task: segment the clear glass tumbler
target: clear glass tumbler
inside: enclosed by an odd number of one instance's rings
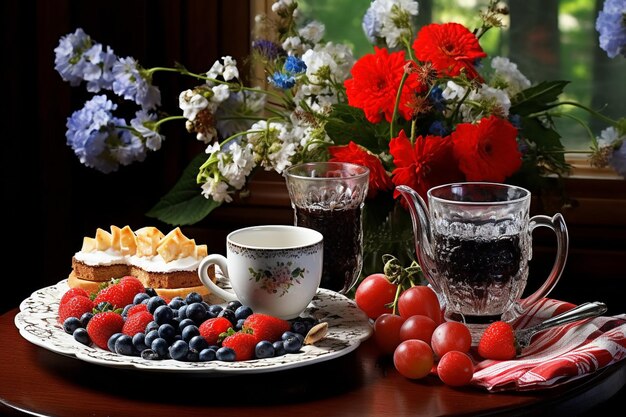
[[[295,165],[287,169],[284,173],[294,213],[294,225],[307,227],[321,232],[324,238],[324,255],[322,276],[320,287],[332,290],[344,294],[351,290],[359,278],[363,263],[363,241],[362,212],[368,189],[369,169],[360,165],[341,162],[313,162]]]

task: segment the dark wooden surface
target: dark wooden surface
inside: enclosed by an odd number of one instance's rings
[[[219,416],[223,415],[243,417],[314,416],[378,416],[497,415],[581,415],[598,412],[608,398],[620,399],[614,396],[626,382],[626,362],[621,362],[586,378],[561,387],[534,392],[520,393],[511,392],[489,393],[473,387],[454,388],[443,385],[435,376],[415,381],[406,379],[396,372],[388,359],[381,358],[371,338],[355,351],[336,359],[304,367],[268,373],[215,378],[177,374],[115,369],[91,364],[38,347],[22,338],[13,322],[17,308],[0,316],[0,407],[0,415],[21,415],[18,411],[41,416],[71,417],[90,416]]]

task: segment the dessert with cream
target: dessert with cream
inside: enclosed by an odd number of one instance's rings
[[[178,227],[172,230],[166,235],[155,227],[144,227],[135,231],[128,226],[121,228],[112,225],[109,232],[98,227],[94,238],[84,236],[82,248],[72,257],[72,269],[68,281],[69,287],[82,287],[91,293],[96,292],[101,284],[113,278],[119,278],[130,274],[141,280],[145,287],[154,288],[159,295],[169,298],[176,296],[185,296],[190,292],[194,291],[206,296],[210,291],[199,281],[198,268],[200,262],[207,254],[207,245],[197,245],[194,240],[186,237]]]

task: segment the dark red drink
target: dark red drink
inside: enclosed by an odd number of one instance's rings
[[[307,227],[319,231],[324,237],[323,269],[320,287],[339,292],[346,292],[353,286],[361,270],[362,264],[362,232],[361,209],[357,208],[338,210],[332,210],[317,208],[306,208],[296,207],[295,221],[297,226]]]

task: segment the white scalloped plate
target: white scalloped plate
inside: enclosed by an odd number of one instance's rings
[[[372,334],[372,327],[367,317],[356,305],[354,301],[338,293],[321,288],[304,313],[329,323],[328,335],[314,345],[307,345],[298,353],[271,358],[234,362],[211,361],[207,362],[187,362],[171,360],[147,360],[134,356],[125,356],[95,347],[86,346],[75,341],[72,336],[64,332],[61,325],[57,323],[57,311],[60,298],[64,292],[68,290],[67,280],[63,280],[55,285],[38,290],[20,304],[20,311],[15,318],[15,324],[24,338],[34,344],[56,353],[73,357],[83,361],[103,366],[150,371],[193,373],[201,375],[214,376],[269,372],[277,371],[314,364],[342,356],[354,350]]]

